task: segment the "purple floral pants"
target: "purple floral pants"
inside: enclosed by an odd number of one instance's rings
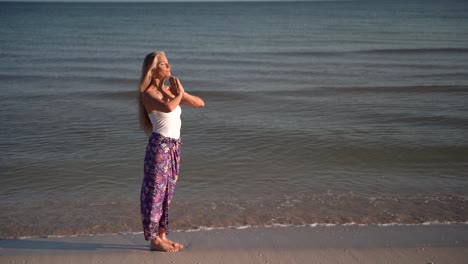
[[[158,236],[160,227],[164,227],[167,235],[168,231],[168,214],[169,208],[179,174],[180,150],[180,139],[169,138],[153,132],[149,139],[146,149],[146,153],[144,163],[144,176],[141,189],[141,200],[140,207],[144,234],[145,240],[150,240],[154,239]]]

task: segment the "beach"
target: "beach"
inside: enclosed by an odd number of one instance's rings
[[[0,92],[0,263],[383,263],[467,263],[468,213],[468,36],[468,2],[461,0],[400,0],[396,1],[316,1],[160,3],[70,3],[0,2]],[[171,237],[187,246],[177,254],[150,252],[141,232],[140,197],[148,138],[139,126],[136,93],[145,54],[163,49],[171,65],[171,73],[180,79],[186,91],[203,99],[206,107],[199,109],[182,106],[182,137],[180,173],[169,213]]]
[[[141,234],[126,234],[95,236],[83,236],[52,238],[32,238],[17,240],[1,240],[0,263],[174,263],[324,263],[392,263],[409,264],[420,263],[424,264],[431,263],[464,264],[468,262],[468,225],[371,226],[329,226],[307,227],[281,227],[209,230],[193,232],[173,232],[171,238],[184,244],[186,248],[176,253],[150,252]]]

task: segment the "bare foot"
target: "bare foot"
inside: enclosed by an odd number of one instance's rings
[[[153,251],[172,252],[176,252],[180,249],[179,248],[174,246],[171,244],[161,240],[162,239],[158,238],[156,239],[151,241],[150,250]]]
[[[180,250],[184,248],[184,246],[182,244],[175,242],[171,240],[166,237],[162,239],[162,241],[170,245],[171,245],[178,250]]]

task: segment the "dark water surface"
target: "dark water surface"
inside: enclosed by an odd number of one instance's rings
[[[117,3],[0,3],[0,123],[0,189],[0,237],[140,232],[139,194],[146,137],[138,128],[135,92],[144,55],[155,50],[165,50],[175,75],[180,77],[187,91],[202,97],[207,105],[202,109],[183,108],[183,137],[181,174],[170,212],[171,229],[183,230],[204,228],[285,225],[466,223],[468,219],[468,106],[468,4],[464,1],[337,2],[255,3]]]

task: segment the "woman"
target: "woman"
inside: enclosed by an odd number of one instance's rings
[[[139,114],[141,127],[149,136],[144,164],[144,177],[141,190],[141,213],[145,240],[151,240],[150,249],[158,251],[175,252],[183,248],[183,245],[172,241],[167,238],[168,230],[168,211],[179,173],[180,147],[181,109],[179,105],[183,104],[192,107],[204,107],[204,101],[200,98],[185,92],[180,80],[171,76],[171,67],[163,51],[157,51],[147,55],[143,63],[139,89]],[[164,82],[168,77],[170,86],[165,86]]]

